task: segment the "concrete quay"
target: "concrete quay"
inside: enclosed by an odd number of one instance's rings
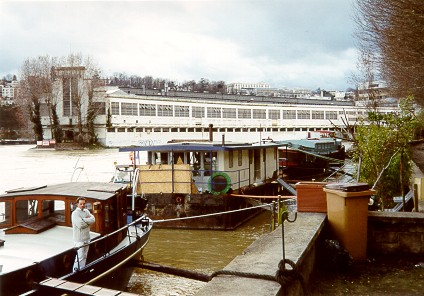
[[[285,258],[293,261],[304,282],[307,283],[310,275],[314,268],[316,254],[317,250],[316,243],[320,236],[323,232],[326,220],[326,213],[311,213],[299,212],[294,222],[284,222],[284,240]],[[262,236],[248,247],[245,251],[230,262],[223,270],[230,273],[249,273],[274,277],[279,268],[278,266],[283,257],[282,232],[281,224],[277,229],[270,233]],[[237,275],[217,275],[210,282],[195,295],[198,296],[221,295],[223,296],[248,295],[262,296],[279,295],[302,295],[304,291],[300,280],[287,281],[283,286],[276,281],[246,277]],[[294,214],[290,214],[289,219],[294,220]],[[291,267],[286,263],[286,269],[291,271]]]

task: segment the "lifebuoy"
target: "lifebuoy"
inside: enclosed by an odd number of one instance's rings
[[[182,197],[178,196],[175,198],[176,203],[180,204],[180,202],[181,204],[183,200]]]
[[[230,189],[232,184],[231,183],[231,178],[226,173],[222,172],[216,172],[214,173],[213,173],[209,180],[208,184],[209,190],[212,193],[216,195],[223,194],[227,193]]]

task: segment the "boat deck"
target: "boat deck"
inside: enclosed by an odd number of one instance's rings
[[[0,240],[4,240],[4,245],[0,249],[0,267],[0,274],[8,272],[31,265],[35,262],[39,262],[70,249],[74,247],[72,228],[63,226],[55,226],[47,230],[37,234],[12,234],[6,235],[3,229],[0,230]],[[91,237],[92,239],[100,235],[97,233],[91,232]]]

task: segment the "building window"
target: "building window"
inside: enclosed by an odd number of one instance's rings
[[[326,119],[329,120],[336,120],[337,118],[337,111],[326,111],[325,114]]]
[[[189,106],[176,106],[174,107],[175,109],[175,117],[189,117]]]
[[[324,119],[324,111],[313,110],[312,113],[312,119]]]
[[[236,118],[236,108],[222,108],[222,112],[223,118]]]
[[[310,110],[298,110],[297,113],[297,118],[300,119],[310,119]]]
[[[156,105],[154,104],[139,104],[139,115],[142,116],[156,116]]]
[[[269,115],[268,114],[269,118],[270,119],[276,120],[280,119],[280,110],[270,110],[268,111]]]
[[[121,103],[121,115],[136,116],[138,116],[137,103],[123,103],[125,102]]]
[[[221,118],[221,108],[219,107],[207,107],[207,117],[210,118]]]
[[[111,102],[111,115],[120,115],[119,110],[119,102]]]
[[[200,107],[194,106],[192,108],[192,117],[197,118],[204,118],[205,116],[205,112],[204,107]]]
[[[238,109],[238,118],[247,119],[251,119],[251,109]]]
[[[173,106],[171,105],[158,105],[158,116],[171,117],[173,117]]]
[[[266,119],[266,110],[264,109],[253,109],[253,119]]]
[[[283,119],[296,119],[296,111],[294,110],[283,110]]]

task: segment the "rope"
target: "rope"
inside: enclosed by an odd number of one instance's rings
[[[184,217],[178,218],[174,218],[157,220],[153,220],[153,223],[160,223],[173,221],[186,220],[191,219],[202,218],[212,216],[227,214],[248,210],[255,209],[255,208],[268,207],[272,206],[272,203],[268,203],[270,204],[264,204],[247,208],[239,209],[228,211],[213,213],[195,216]]]

